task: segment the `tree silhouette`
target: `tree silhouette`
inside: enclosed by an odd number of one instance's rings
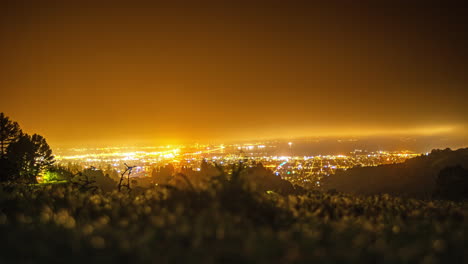
[[[4,158],[6,154],[7,147],[12,143],[18,140],[22,133],[20,128],[17,122],[11,121],[3,112],[1,113],[0,114],[0,158]]]
[[[96,192],[98,188],[96,185],[96,181],[93,177],[88,175],[89,174],[83,174],[82,172],[78,172],[73,178],[71,182],[74,187],[79,189],[81,191],[94,193]]]
[[[120,192],[122,187],[126,187],[129,190],[131,190],[130,181],[130,175],[132,172],[133,168],[137,167],[135,166],[129,166],[125,163],[123,164],[126,166],[126,170],[121,174],[121,176],[120,180],[118,184],[118,189]],[[127,184],[123,183],[125,175],[128,171],[127,180]]]
[[[172,164],[168,164],[163,167],[162,166],[158,168],[154,168],[152,172],[152,178],[154,183],[159,184],[166,184],[172,179],[174,172],[174,167]]]
[[[9,161],[14,165],[16,173],[16,177],[28,183],[37,183],[36,176],[43,170],[54,163],[54,156],[52,155],[52,151],[46,141],[42,136],[35,134],[32,136],[24,134],[19,137],[18,141],[9,144],[6,154]]]

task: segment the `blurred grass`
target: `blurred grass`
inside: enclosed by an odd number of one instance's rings
[[[0,263],[223,263],[429,263],[468,263],[468,222],[467,203],[458,203],[447,201],[426,201],[400,198],[383,195],[363,197],[333,193],[311,192],[301,195],[282,196],[273,192],[263,193],[254,192],[235,184],[222,184],[205,190],[164,188],[126,193],[98,193],[81,192],[67,184],[38,185],[34,186],[0,186]]]

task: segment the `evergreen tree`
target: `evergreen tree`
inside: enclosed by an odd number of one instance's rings
[[[4,113],[0,113],[0,158],[4,158],[6,154],[7,147],[12,143],[17,141],[21,135],[22,133],[20,128],[17,122],[14,122],[9,119]]]
[[[15,165],[16,177],[28,183],[37,183],[36,176],[47,167],[54,163],[54,156],[52,155],[52,151],[46,141],[42,136],[35,134],[32,136],[24,134],[19,137],[18,141],[12,143],[8,146],[7,153],[7,159]]]

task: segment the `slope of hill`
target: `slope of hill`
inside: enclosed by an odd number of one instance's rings
[[[323,185],[325,189],[334,189],[341,192],[346,192],[364,194],[372,194],[385,193],[423,198],[427,198],[432,197],[436,189],[437,178],[442,169],[458,166],[468,169],[468,148],[453,151],[449,149],[441,150],[434,150],[428,155],[423,155],[406,161],[400,164],[383,165],[375,167],[370,167],[354,168],[340,172],[326,179]]]

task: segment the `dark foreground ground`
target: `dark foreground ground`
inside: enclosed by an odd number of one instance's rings
[[[443,201],[424,201],[381,196],[363,197],[326,193],[311,193],[295,196],[281,196],[274,193],[260,194],[232,187],[204,191],[152,190],[142,192],[98,194],[78,191],[66,186],[0,187],[0,263],[248,263],[375,263],[468,263],[468,204]]]

